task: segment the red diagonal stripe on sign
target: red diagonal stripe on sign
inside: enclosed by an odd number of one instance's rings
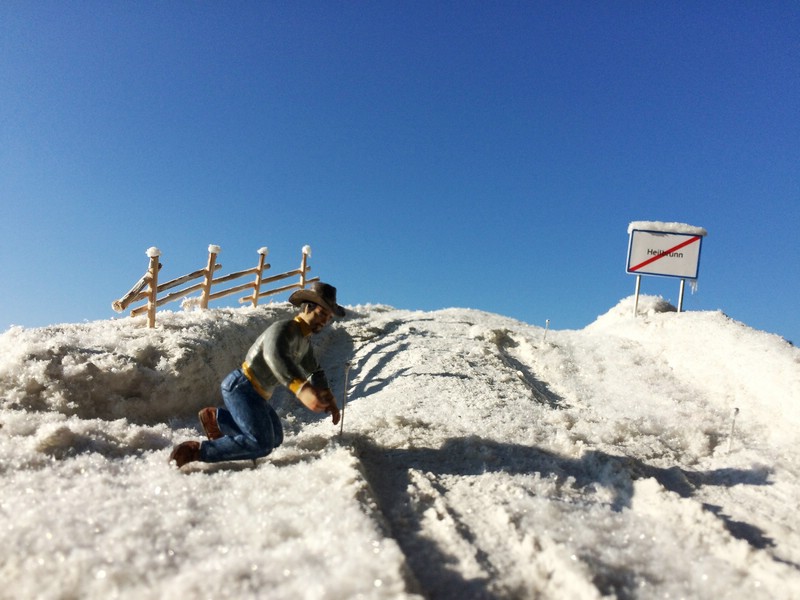
[[[684,247],[701,239],[701,236],[695,236],[683,242],[672,248],[666,250],[629,269],[631,271],[635,271],[672,253]]]

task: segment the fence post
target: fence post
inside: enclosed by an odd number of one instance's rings
[[[150,260],[147,274],[149,287],[148,294],[148,305],[147,309],[148,321],[148,328],[155,328],[156,308],[158,285],[159,258],[161,253],[159,249],[155,247],[151,247],[146,252]]]
[[[311,255],[311,248],[308,244],[302,247],[302,255],[300,271],[300,285],[301,289],[304,289],[306,284],[307,258]]]
[[[210,292],[213,276],[215,269],[216,257],[221,251],[221,247],[211,244],[208,248],[209,256],[207,266],[205,270],[205,280],[202,289],[201,300],[200,304],[202,309],[207,309],[208,307]]]
[[[263,247],[258,250],[259,258],[256,275],[256,279],[254,283],[254,288],[251,302],[253,307],[257,306],[260,289],[263,273],[265,259],[269,252],[267,247]]]

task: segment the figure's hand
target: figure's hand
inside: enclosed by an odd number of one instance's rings
[[[296,392],[296,396],[300,402],[310,410],[314,412],[326,412],[328,406],[328,402],[324,398],[323,394],[324,390],[321,390],[310,385],[305,385]]]
[[[337,405],[335,398],[330,390],[326,389],[327,390],[323,390],[321,394],[323,398],[327,403],[325,410],[332,414],[332,420],[334,425],[338,424],[340,419],[340,412]]]
[[[338,424],[340,420],[340,412],[335,402],[326,409],[327,412],[331,412],[332,416],[332,420],[334,425]]]
[[[335,398],[329,389],[322,389],[316,388],[310,385],[305,385],[297,392],[296,396],[303,405],[314,412],[331,412],[334,425],[338,424],[340,417],[340,413]]]

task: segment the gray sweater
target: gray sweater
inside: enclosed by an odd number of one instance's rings
[[[285,385],[295,393],[303,383],[307,382],[317,388],[329,388],[328,381],[315,356],[308,337],[303,332],[303,324],[296,318],[276,322],[269,326],[257,339],[247,353],[244,367],[245,373],[255,387],[263,396],[268,397],[277,385]]]

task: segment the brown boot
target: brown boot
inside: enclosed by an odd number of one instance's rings
[[[195,441],[187,441],[179,444],[175,447],[169,457],[169,461],[175,461],[177,467],[180,468],[187,463],[200,460],[200,443]]]
[[[218,426],[217,419],[217,409],[213,407],[208,407],[199,411],[198,418],[203,429],[209,440],[215,440],[224,437]]]

